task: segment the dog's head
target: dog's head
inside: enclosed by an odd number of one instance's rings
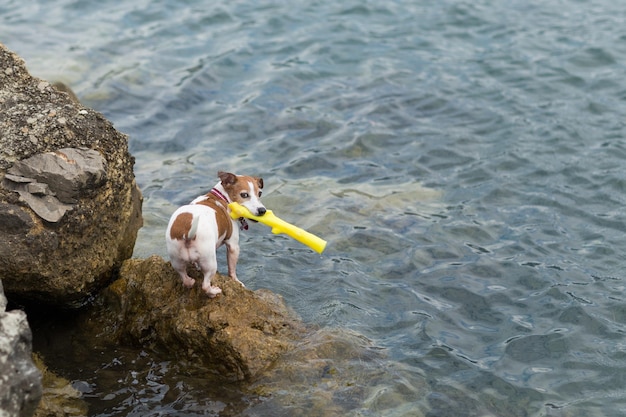
[[[219,171],[218,176],[222,185],[228,196],[231,201],[236,202],[244,206],[254,215],[261,216],[266,213],[266,209],[260,200],[263,186],[263,179],[256,177],[237,175],[230,173]]]

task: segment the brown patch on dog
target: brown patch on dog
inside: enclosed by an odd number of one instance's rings
[[[256,184],[259,189],[263,189],[263,179],[259,177],[245,176],[238,176],[234,174],[220,171],[218,175],[225,191],[227,192],[231,200],[240,203],[246,201],[239,196],[242,191],[249,192],[249,183]]]
[[[228,213],[226,203],[211,193],[206,195],[207,199],[200,201],[196,204],[204,205],[210,207],[215,211],[216,221],[218,228],[218,238],[224,236],[224,240],[228,240],[232,233],[232,221]]]
[[[180,213],[176,218],[173,223],[170,231],[170,235],[171,239],[182,240],[188,240],[188,234],[191,228],[193,219],[193,214],[189,213]]]
[[[221,171],[218,172],[218,177],[220,180],[223,186],[225,187],[229,185],[234,185],[237,181],[237,176],[234,174]]]

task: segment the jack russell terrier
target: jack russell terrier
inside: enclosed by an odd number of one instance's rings
[[[243,285],[236,275],[236,266],[239,254],[239,221],[243,230],[248,228],[246,221],[242,218],[236,221],[230,218],[228,203],[236,202],[246,207],[253,215],[262,216],[267,212],[260,200],[263,183],[262,178],[238,175],[219,171],[218,176],[220,180],[210,192],[195,199],[189,204],[178,208],[173,214],[169,222],[166,233],[166,246],[173,267],[179,274],[185,287],[192,288],[196,281],[187,274],[187,264],[191,263],[201,270],[203,277],[202,288],[211,299],[223,291],[219,287],[211,285],[211,281],[217,271],[216,249],[225,243],[227,247],[228,274],[236,281]]]

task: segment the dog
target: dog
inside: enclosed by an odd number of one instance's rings
[[[179,208],[172,214],[166,232],[166,244],[171,263],[180,276],[184,287],[192,288],[196,281],[187,274],[187,264],[194,264],[203,274],[202,288],[211,299],[223,291],[218,287],[210,284],[217,271],[216,249],[224,244],[227,248],[228,273],[231,278],[243,285],[236,276],[236,267],[239,255],[239,228],[248,229],[245,219],[233,220],[230,216],[229,203],[236,202],[244,206],[254,215],[261,216],[267,212],[260,200],[263,186],[263,178],[239,175],[220,171],[218,175],[220,181],[205,195],[199,196],[190,203]]]

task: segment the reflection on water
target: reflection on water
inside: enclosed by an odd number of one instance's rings
[[[252,2],[210,3],[143,0],[129,3],[65,0],[35,6],[24,2],[0,4],[0,39],[25,58],[33,74],[70,84],[82,100],[103,113],[128,135],[144,200],[144,225],[134,256],[165,255],[162,234],[172,210],[214,186],[218,169],[261,175],[266,181],[265,202],[277,215],[328,240],[328,248],[321,257],[293,240],[255,224],[243,237],[240,278],[251,288],[267,288],[283,296],[305,321],[323,330],[335,329],[351,348],[331,343],[324,354],[311,355],[305,346],[290,359],[314,364],[309,373],[297,374],[286,361],[276,366],[277,379],[289,381],[272,397],[211,381],[192,364],[176,363],[139,349],[59,343],[66,334],[54,325],[39,350],[60,372],[83,388],[94,415],[288,415],[327,408],[327,415],[524,416],[607,416],[624,414],[624,336],[626,321],[623,278],[625,217],[624,135],[623,14],[618,3],[601,0],[589,2],[373,2]],[[70,361],[55,360],[57,343],[74,353]]]

